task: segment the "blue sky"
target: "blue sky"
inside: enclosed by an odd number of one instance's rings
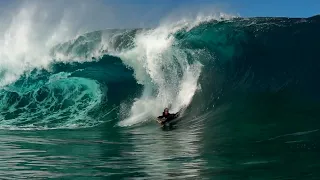
[[[320,14],[320,0],[265,0],[227,0],[242,16],[269,16],[304,17],[308,17],[312,16],[316,14]]]
[[[142,10],[141,13],[149,12],[155,10],[161,14],[170,12],[177,8],[186,7],[205,7],[208,5],[212,6],[213,5],[218,6],[222,9],[234,13],[240,13],[238,14],[245,17],[262,16],[270,16],[277,17],[281,16],[292,17],[308,17],[312,16],[316,14],[320,14],[320,0],[89,0],[85,2],[87,3],[101,2],[108,6],[113,6],[122,12],[122,7],[134,6],[136,10],[137,9]],[[33,2],[37,1],[42,3],[45,1],[39,0],[26,0],[22,1],[18,0],[2,0],[0,3],[0,9],[8,7],[13,4],[24,2]],[[62,0],[55,0],[55,2],[66,5],[71,4],[75,4],[81,2],[81,0],[70,0],[66,1]],[[129,8],[125,8],[126,10]]]
[[[127,25],[131,23],[139,27],[148,26],[152,26],[166,18],[179,17],[189,14],[195,14],[199,12],[206,14],[218,11],[243,17],[266,17],[264,16],[273,17],[309,17],[320,14],[320,0],[243,0],[101,0],[107,6],[112,6],[116,15],[118,21],[126,22]],[[128,18],[131,20],[128,22]]]
[[[34,16],[42,18],[43,14],[47,14],[50,18],[44,22],[50,24],[59,22],[62,15],[67,13],[67,18],[63,17],[74,29],[78,29],[82,28],[88,31],[109,28],[125,28],[152,27],[157,25],[163,21],[170,19],[179,18],[191,15],[196,15],[197,13],[210,14],[213,12],[223,12],[227,14],[238,15],[242,17],[255,17],[259,16],[278,17],[309,17],[320,13],[320,0],[230,0],[67,0],[69,1],[61,0],[48,1],[38,0],[0,0],[0,21],[1,27],[10,22],[10,17],[23,9],[28,8],[28,4],[36,4],[42,12]]]
[[[234,13],[238,13],[242,16],[248,17],[257,16],[271,16],[302,17],[308,17],[312,16],[316,14],[320,14],[320,0],[104,0],[108,3],[125,4],[131,4],[140,6],[147,11],[151,7],[165,7],[169,10],[177,7],[184,6],[197,6],[215,4],[223,7]]]

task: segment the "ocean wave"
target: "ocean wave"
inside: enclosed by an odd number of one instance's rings
[[[186,20],[162,25],[152,29],[111,30],[97,31],[81,35],[74,39],[57,45],[41,53],[34,53],[29,56],[30,49],[26,49],[11,56],[3,47],[0,56],[0,83],[1,87],[0,94],[0,126],[15,128],[65,128],[72,127],[76,128],[96,126],[108,122],[118,126],[130,126],[149,121],[160,114],[164,107],[170,107],[172,113],[186,107],[188,113],[195,117],[213,111],[220,106],[236,101],[246,103],[242,98],[246,96],[264,97],[276,94],[279,98],[296,99],[318,103],[320,86],[314,79],[319,76],[320,63],[317,62],[317,45],[320,39],[318,32],[320,28],[320,20],[316,17],[303,19],[291,18],[251,18],[247,19],[231,17],[226,19],[208,16],[191,20]]]

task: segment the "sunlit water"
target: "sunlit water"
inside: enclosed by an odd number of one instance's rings
[[[223,118],[212,121],[205,121],[199,117],[188,123],[184,122],[178,123],[174,129],[161,129],[156,122],[150,122],[134,127],[109,127],[105,126],[90,129],[13,131],[5,130],[0,131],[0,175],[1,179],[119,179],[315,179],[320,176],[317,170],[320,166],[317,160],[319,149],[317,144],[309,139],[310,135],[314,137],[320,137],[317,129],[310,131],[278,135],[263,140],[263,136],[255,137],[255,129],[245,133],[245,128],[254,128],[253,124],[239,125],[229,125],[225,123]],[[261,132],[264,127],[259,127]]]
[[[164,131],[156,124],[151,124],[145,127],[103,129],[103,127],[98,129],[66,130],[24,131],[1,131],[1,140],[0,149],[2,153],[0,157],[1,163],[0,176],[11,179],[24,178],[83,178],[98,179],[106,177],[115,178],[149,178],[153,177],[166,178],[182,178],[200,176],[200,171],[207,165],[201,154],[202,143],[200,139],[202,135],[198,132],[178,130]]]

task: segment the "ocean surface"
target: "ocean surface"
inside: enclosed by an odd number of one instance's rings
[[[18,44],[10,43],[10,33],[0,42],[0,179],[236,179],[243,180],[274,179],[283,180],[320,179],[320,130],[320,82],[320,15],[308,18],[276,18],[268,17],[246,18],[199,18],[193,21],[177,21],[146,29],[112,29],[90,32],[54,45],[46,51],[41,53],[34,49],[27,49],[23,55],[16,52]],[[154,119],[162,113],[164,107],[169,107],[172,113],[184,109],[178,122],[173,127],[161,128]]]

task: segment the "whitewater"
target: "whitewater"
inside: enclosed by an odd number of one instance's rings
[[[174,33],[184,29],[188,31],[201,23],[230,17],[224,14],[212,16],[198,16],[194,19],[184,19],[177,22],[164,23],[153,29],[145,29],[134,32],[126,31],[112,32],[112,30],[95,34],[84,34],[58,44],[55,38],[62,36],[61,29],[67,27],[60,27],[63,20],[52,34],[45,34],[39,39],[39,32],[34,31],[36,12],[40,9],[32,8],[27,10],[23,9],[15,16],[1,40],[0,56],[2,60],[0,65],[1,69],[2,105],[2,112],[8,108],[12,111],[23,111],[16,116],[0,126],[6,127],[25,127],[46,128],[50,127],[58,128],[81,127],[89,127],[104,122],[98,117],[95,124],[92,117],[88,117],[88,112],[94,108],[101,105],[101,101],[103,94],[99,83],[95,79],[70,77],[73,72],[64,72],[50,73],[46,80],[40,83],[37,79],[38,73],[42,71],[51,71],[53,65],[61,62],[66,63],[79,63],[95,61],[99,61],[103,55],[118,57],[124,65],[133,70],[134,77],[137,83],[144,87],[141,96],[129,101],[133,105],[126,105],[119,101],[121,108],[128,108],[119,110],[122,114],[118,126],[130,126],[141,122],[150,120],[158,115],[164,108],[170,106],[171,111],[175,112],[189,105],[195,93],[200,87],[198,83],[202,65],[198,59],[200,55],[206,53],[201,50],[195,51],[181,48],[175,41]],[[75,105],[52,112],[52,107],[63,106],[67,101],[71,101]],[[45,90],[48,97],[39,102],[36,97]],[[131,36],[125,33],[131,33],[132,37],[127,37],[129,42],[119,42],[119,36]],[[22,102],[25,95],[30,103],[22,108],[18,104]],[[7,104],[8,99],[12,99],[13,94],[19,98],[11,104]],[[53,125],[54,119],[60,119],[64,122]],[[91,97],[85,102],[80,102],[85,95]],[[34,106],[39,113],[34,113],[29,106]],[[2,118],[6,120],[7,113],[2,113]],[[79,89],[84,86],[87,90],[83,92]],[[57,95],[55,91],[62,91],[61,95]],[[27,81],[38,81],[33,84]],[[54,96],[64,96],[59,98]]]
[[[318,50],[320,39],[320,17],[316,16],[306,18],[266,17],[244,18],[201,6],[199,13],[189,14],[184,11],[178,17],[175,11],[171,16],[161,18],[160,22],[150,27],[142,27],[133,21],[144,16],[134,16],[135,6],[126,7],[132,18],[114,17],[115,9],[100,2],[75,1],[69,3],[29,1],[12,5],[12,9],[3,9],[0,14],[0,149],[0,179],[7,179],[83,179],[264,179],[315,179],[319,178],[319,133],[320,85],[317,80],[320,67]],[[167,106],[173,113],[183,109],[179,123],[169,128],[160,128],[155,119]],[[123,27],[126,23],[134,28]]]

